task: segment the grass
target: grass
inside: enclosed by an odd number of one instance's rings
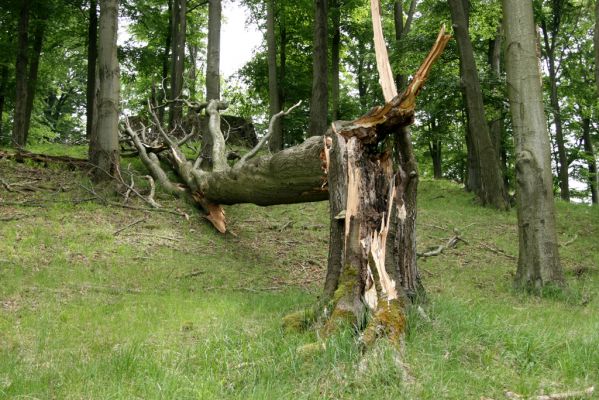
[[[37,192],[9,192],[0,186],[0,219],[16,218],[0,224],[0,398],[5,399],[387,399],[502,399],[506,389],[526,396],[585,388],[599,383],[599,208],[558,203],[558,223],[561,242],[575,241],[560,249],[568,283],[567,291],[531,297],[511,289],[517,254],[516,212],[500,213],[478,207],[460,187],[449,182],[423,181],[419,190],[418,245],[420,250],[446,242],[456,228],[467,242],[419,263],[430,301],[423,307],[431,320],[410,313],[405,360],[414,381],[404,381],[382,345],[367,375],[358,368],[363,357],[350,331],[331,338],[323,354],[302,357],[295,349],[315,340],[314,333],[285,333],[280,325],[283,315],[315,303],[323,282],[326,265],[328,227],[327,203],[269,207],[242,205],[226,208],[232,235],[221,236],[185,205],[160,194],[158,200],[167,208],[184,210],[192,215],[189,220],[173,215],[105,207],[89,200],[73,205],[72,199],[86,200],[90,196],[77,183],[88,184],[84,174],[0,160],[0,176],[9,183],[27,180],[45,183]],[[115,235],[116,231],[142,218],[139,223]]]

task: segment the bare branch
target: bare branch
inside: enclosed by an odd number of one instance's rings
[[[301,100],[287,110],[283,110],[273,115],[270,121],[269,125],[268,132],[251,151],[246,154],[239,160],[235,166],[237,168],[241,167],[244,163],[255,156],[258,152],[268,141],[272,135],[274,130],[274,125],[278,119],[289,114],[296,108],[301,105],[302,101]]]
[[[170,181],[166,173],[160,165],[160,162],[157,155],[153,153],[148,154],[143,144],[137,135],[130,126],[128,118],[125,118],[126,131],[133,141],[142,161],[153,177],[171,194],[177,196],[185,192],[186,189]]]

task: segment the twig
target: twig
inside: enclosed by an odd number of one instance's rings
[[[127,235],[130,236],[136,235],[139,236],[150,237],[162,239],[169,240],[177,242],[180,242],[180,239],[176,238],[168,237],[170,236],[164,236],[151,234],[137,233],[138,232]]]
[[[144,217],[131,223],[122,228],[119,229],[112,234],[115,236],[116,236],[123,231],[139,223],[143,222],[147,220],[147,217]]]
[[[559,245],[562,247],[566,247],[573,243],[573,242],[577,240],[578,236],[578,234],[575,234],[573,238],[567,241],[562,244]]]
[[[504,251],[503,250],[492,247],[483,242],[480,242],[479,245],[483,248],[488,250],[496,254],[501,255],[508,258],[513,260],[517,259],[517,257],[509,254]]]

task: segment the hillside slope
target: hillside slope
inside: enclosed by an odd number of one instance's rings
[[[360,350],[350,332],[329,339],[324,353],[308,358],[297,354],[296,347],[314,341],[314,333],[283,333],[281,316],[316,302],[324,278],[328,236],[327,203],[321,203],[261,208],[247,204],[226,208],[232,235],[221,236],[186,205],[159,194],[158,201],[167,209],[190,214],[189,220],[179,215],[105,206],[88,192],[89,182],[83,174],[52,165],[45,167],[0,160],[0,222],[0,398],[115,399],[287,399],[356,398],[455,399],[504,398],[504,390],[530,395],[586,388],[599,382],[599,208],[558,203],[562,261],[566,270],[569,290],[537,297],[516,293],[510,288],[518,254],[515,212],[501,213],[478,207],[460,187],[450,182],[422,181],[419,192],[418,251],[443,244],[457,233],[465,240],[440,255],[418,261],[430,301],[423,306],[427,316],[410,315],[405,360],[413,380],[403,382],[399,371],[386,365],[384,352],[375,368],[375,378],[359,373]],[[130,205],[145,207],[137,198]]]

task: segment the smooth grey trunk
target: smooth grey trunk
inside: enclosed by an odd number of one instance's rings
[[[172,15],[171,73],[170,100],[174,100],[181,97],[183,89],[185,62],[186,23],[186,0],[174,0],[173,4]],[[178,102],[174,102],[170,104],[169,124],[169,128],[172,129],[181,124],[182,116],[182,103]]]
[[[97,44],[98,27],[97,6],[97,0],[90,0],[89,11],[88,36],[87,59],[87,72],[86,95],[86,136],[89,141],[92,137],[92,133],[95,128],[96,100],[96,84],[97,62],[98,51]]]
[[[314,8],[313,43],[313,66],[312,93],[310,107],[310,112],[309,135],[313,136],[320,135],[327,130],[328,106],[328,31],[328,18],[327,16],[328,4],[327,0],[313,0]]]
[[[504,16],[504,27],[506,34],[506,67],[509,99],[515,139],[517,198],[519,243],[519,257],[515,285],[520,288],[539,289],[548,284],[564,285],[564,277],[559,257],[555,217],[550,154],[550,145],[543,105],[539,66],[536,48],[536,39],[532,0],[502,0]]]
[[[194,44],[188,44],[189,60],[189,70],[188,75],[189,83],[188,87],[189,91],[189,96],[191,99],[195,99],[197,94],[196,92],[197,84],[197,61],[199,50],[198,46]]]
[[[29,0],[22,0],[19,15],[19,21],[17,30],[18,34],[16,64],[16,68],[15,72],[16,78],[16,93],[14,110],[12,139],[13,145],[20,148],[26,145],[26,135],[25,131],[26,127],[27,89],[28,44],[28,31],[30,14],[29,5]]]
[[[173,21],[172,13],[173,7],[173,0],[168,0],[168,16],[169,20],[166,35],[162,58],[162,66],[161,81],[159,86],[160,90],[159,94],[157,98],[160,103],[164,102],[168,96],[166,94],[168,90],[168,77],[169,67],[171,63],[170,57],[171,43],[172,39]],[[164,123],[164,118],[166,107],[161,107],[158,111],[158,117],[161,124]]]
[[[221,0],[209,0],[208,43],[207,59],[206,82],[206,100],[220,100],[220,46],[221,24],[221,19],[222,9]]]
[[[331,76],[332,114],[333,120],[339,120],[340,118],[340,58],[341,36],[340,26],[341,22],[341,7],[340,0],[332,0],[331,9],[332,24],[333,34],[331,48]]]
[[[275,8],[274,0],[268,0],[266,5],[267,11],[267,26],[266,37],[267,41],[268,63],[269,102],[270,114],[271,117],[281,111],[281,102],[278,82],[277,63],[277,54],[275,28]],[[282,119],[280,118],[273,123],[273,131],[269,140],[269,148],[271,152],[277,152],[283,149],[283,142]]]
[[[480,187],[475,187],[475,192],[481,201],[483,205],[488,205],[501,210],[509,209],[509,204],[503,182],[503,178],[499,162],[499,156],[494,147],[486,120],[482,94],[472,46],[469,36],[467,19],[462,0],[449,0],[454,30],[457,42],[460,59],[461,83],[465,96],[468,120],[468,128],[476,159],[474,164],[480,178]]]
[[[592,204],[599,204],[598,187],[597,166],[595,153],[591,135],[591,122],[589,117],[584,117],[582,123],[583,136],[582,136],[585,154],[587,162],[588,172],[588,184],[591,195]]]
[[[119,167],[119,143],[118,130],[120,81],[117,51],[118,13],[118,0],[100,0],[99,37],[98,65],[99,83],[99,93],[97,103],[97,127],[89,148],[89,160],[95,168],[93,172],[95,181],[107,180],[117,172]]]
[[[0,75],[0,143],[4,139],[2,138],[3,134],[3,116],[6,97],[6,92],[8,84],[9,73],[7,65],[2,65]]]
[[[498,156],[505,186],[507,192],[509,185],[507,170],[507,159],[504,157],[505,151],[503,144],[504,128],[504,118],[502,106],[496,107],[497,116],[489,121],[489,129],[492,141]],[[489,53],[488,55],[491,72],[496,81],[500,83],[501,77],[501,50],[503,43],[503,31],[501,25],[499,25],[495,38],[489,40]]]
[[[43,40],[46,27],[46,18],[45,16],[37,21],[34,33],[34,37],[29,68],[27,84],[26,111],[25,113],[24,142],[27,143],[29,132],[31,122],[31,118],[36,91],[38,78],[39,65],[43,43]]]

